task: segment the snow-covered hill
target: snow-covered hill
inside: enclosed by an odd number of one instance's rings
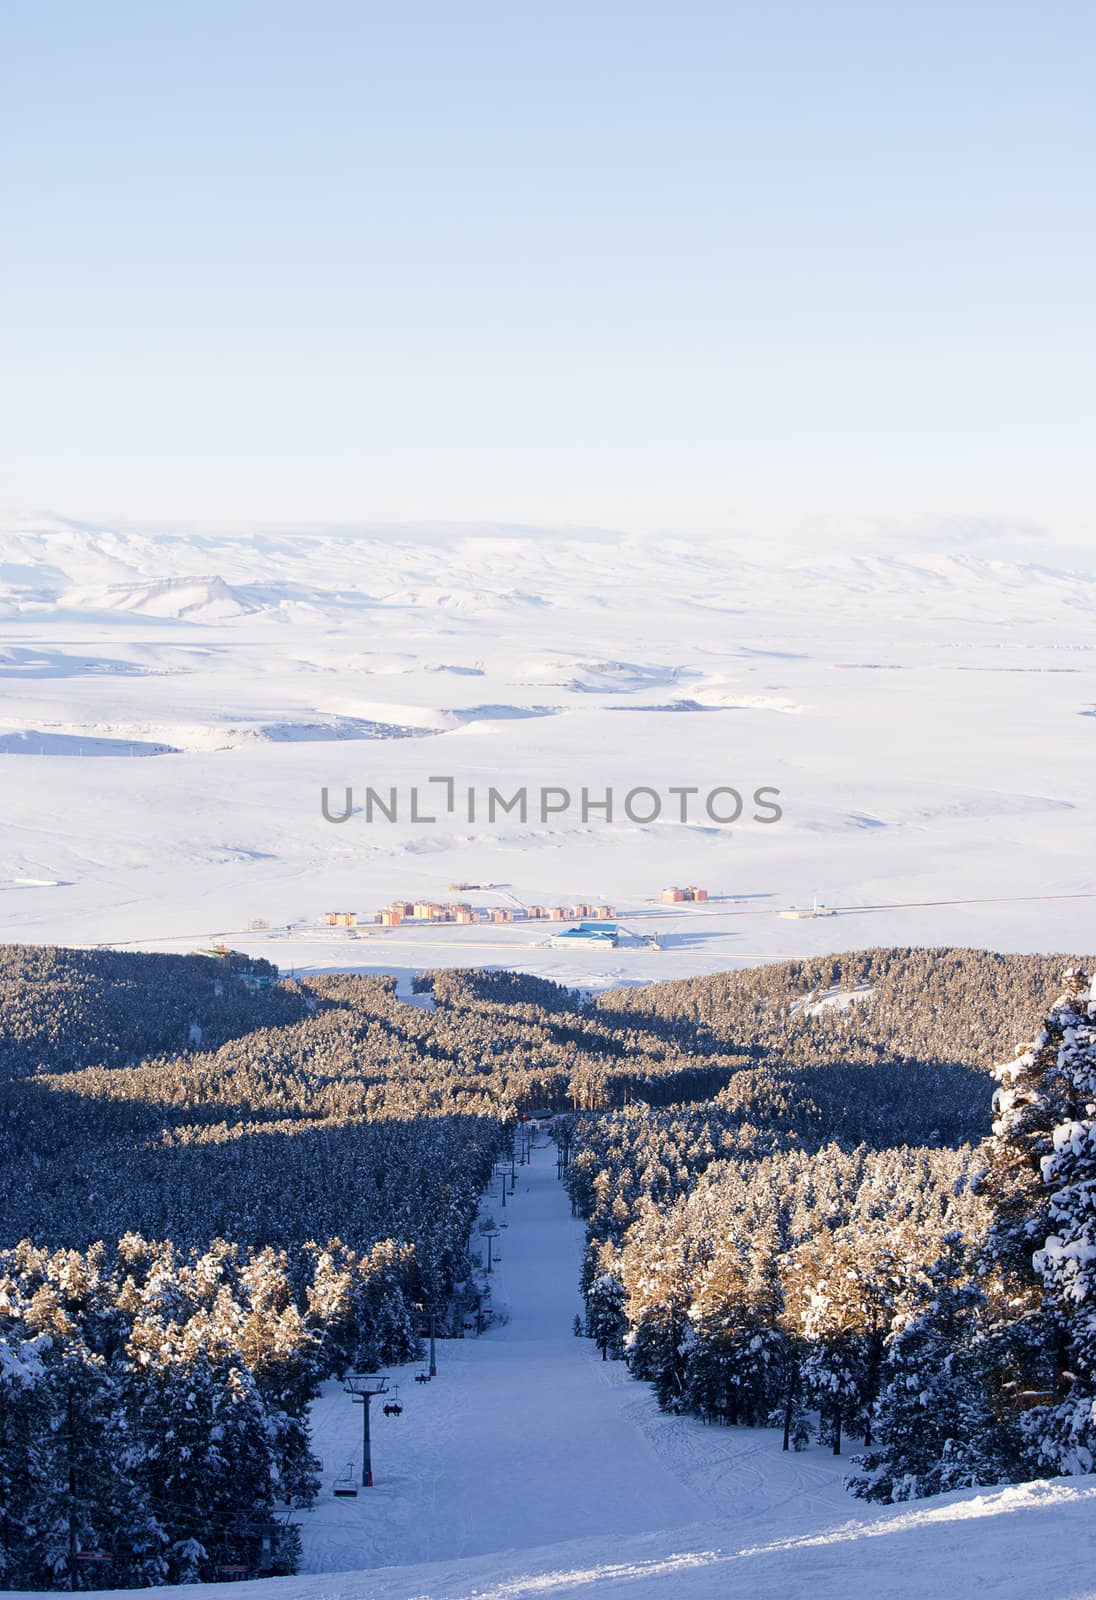
[[[67,610],[116,611],[151,617],[192,621],[218,621],[233,617],[246,615],[255,609],[218,576],[140,581],[111,585],[103,589],[74,589],[66,592],[62,599]]]
[[[1096,611],[1096,563],[1086,569],[931,550],[920,554],[838,555],[807,560],[730,542],[583,535],[565,530],[539,530],[536,538],[491,528],[258,531],[225,534],[188,530],[144,532],[96,527],[54,517],[22,517],[0,522],[0,593],[17,606],[67,602],[178,618],[188,613],[211,620],[248,613],[255,602],[237,591],[254,587],[273,605],[307,601],[338,614],[349,604],[467,618],[527,616],[541,609],[614,608],[639,592],[660,606],[739,612],[770,608],[797,612],[837,605],[843,614],[985,623]],[[584,656],[575,667],[599,677],[597,659]]]

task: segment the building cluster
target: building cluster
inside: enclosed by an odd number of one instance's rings
[[[405,923],[506,924],[528,921],[561,922],[576,918],[611,918],[616,915],[612,906],[581,903],[549,907],[537,904],[498,906],[476,909],[470,903],[461,901],[444,902],[396,900],[377,912],[374,921],[384,926],[398,926]]]
[[[709,898],[708,890],[694,886],[683,887],[671,886],[662,890],[660,899],[664,903],[700,903],[707,902]]]

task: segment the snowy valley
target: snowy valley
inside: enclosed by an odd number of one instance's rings
[[[0,746],[6,825],[0,844],[0,933],[11,939],[182,951],[219,939],[292,970],[396,970],[496,962],[592,988],[721,970],[728,965],[877,943],[962,943],[1014,950],[1085,946],[1094,886],[1082,874],[1094,781],[1096,571],[938,551],[807,558],[740,541],[624,540],[610,534],[468,527],[231,534],[121,532],[54,519],[21,518],[0,526]],[[492,885],[475,905],[609,903],[634,932],[615,950],[562,949],[543,927],[377,928],[374,915],[391,901],[443,901],[452,882]],[[696,883],[710,891],[703,913],[659,905],[665,886]],[[757,788],[778,792],[781,819],[752,821]],[[395,820],[364,814],[368,789],[397,800]],[[337,815],[350,788],[355,811],[341,827],[323,820],[323,789]],[[326,929],[326,911],[354,910],[358,933]],[[781,917],[818,900],[841,920]],[[487,811],[491,788],[507,803],[524,790],[528,807]],[[566,811],[542,811],[544,788],[569,794]],[[431,823],[411,822],[412,790]]]

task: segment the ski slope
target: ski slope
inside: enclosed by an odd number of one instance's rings
[[[579,1538],[644,1534],[709,1517],[728,1494],[758,1514],[773,1493],[821,1499],[821,1506],[848,1511],[839,1476],[820,1454],[818,1466],[796,1457],[781,1485],[771,1485],[756,1459],[758,1442],[660,1416],[646,1387],[628,1380],[623,1364],[602,1362],[589,1342],[573,1335],[583,1231],[555,1177],[555,1147],[538,1148],[530,1168],[518,1167],[517,1191],[503,1212],[496,1198],[486,1201],[495,1220],[509,1223],[498,1242],[502,1258],[493,1275],[493,1300],[510,1319],[481,1337],[439,1343],[438,1378],[426,1386],[414,1384],[412,1370],[396,1375],[405,1409],[401,1419],[385,1419],[373,1405],[374,1488],[351,1500],[333,1498],[330,1479],[350,1459],[360,1471],[360,1411],[333,1381],[313,1409],[314,1447],[325,1464],[325,1487],[316,1510],[301,1517],[307,1568],[333,1572],[356,1566],[455,1559]],[[772,1454],[773,1436],[763,1436],[764,1454]]]
[[[1096,1487],[1092,1479],[1057,1480],[951,1495],[895,1507],[868,1507],[847,1495],[841,1483],[848,1464],[820,1449],[783,1455],[778,1431],[716,1428],[659,1414],[647,1387],[631,1381],[621,1363],[601,1363],[589,1342],[572,1336],[582,1232],[555,1177],[554,1146],[541,1145],[503,1213],[496,1194],[484,1201],[496,1221],[506,1220],[492,1298],[509,1317],[481,1338],[439,1342],[437,1380],[416,1386],[413,1368],[391,1373],[405,1407],[402,1418],[387,1420],[373,1408],[374,1489],[336,1500],[331,1485],[349,1460],[360,1474],[360,1414],[336,1381],[326,1386],[313,1411],[315,1447],[324,1461],[324,1488],[313,1511],[300,1513],[305,1559],[301,1576],[249,1584],[187,1585],[171,1592],[199,1600],[587,1600],[921,1600],[987,1595],[1001,1600],[1083,1600],[1096,1594],[1091,1574]]]

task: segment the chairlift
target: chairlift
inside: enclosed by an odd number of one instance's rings
[[[414,1381],[419,1384],[424,1384],[431,1381],[430,1375],[428,1371],[424,1370],[416,1375]]]
[[[399,1417],[402,1413],[403,1407],[399,1397],[399,1385],[394,1383],[388,1391],[391,1398],[386,1400],[383,1406],[383,1412],[386,1417]]]
[[[155,1552],[158,1547],[157,1541],[146,1535],[135,1535],[123,1532],[115,1536],[114,1547],[115,1553],[124,1559],[138,1559]]]
[[[357,1497],[358,1491],[355,1481],[354,1465],[352,1461],[348,1461],[345,1467],[334,1480],[333,1487],[334,1496],[340,1498],[348,1498]]]

